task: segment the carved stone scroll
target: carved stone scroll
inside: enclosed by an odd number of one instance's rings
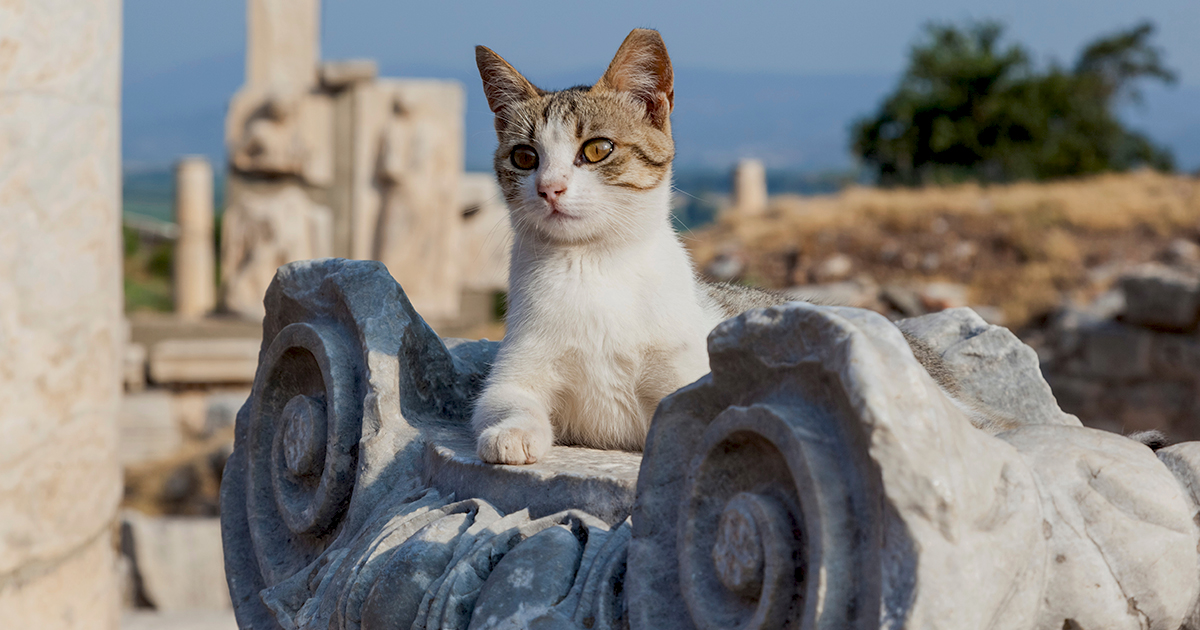
[[[900,323],[965,375],[962,390],[975,401],[1022,417],[1022,426],[994,436],[977,429],[919,366],[897,327],[871,311],[794,303],[744,314],[720,325],[708,339],[712,373],[664,399],[655,415],[644,455],[557,447],[539,464],[518,467],[484,465],[474,458],[468,413],[497,349],[493,342],[442,342],[421,319],[382,264],[329,259],[284,265],[267,292],[263,347],[253,395],[238,415],[236,444],[222,487],[222,520],[228,580],[240,627],[262,629],[501,628],[642,629],[737,628],[932,628],[936,629],[1195,628],[1200,617],[1200,442],[1175,445],[1157,453],[1128,438],[1083,427],[1058,409],[1023,344],[963,309]]]
[[[621,586],[638,456],[559,448],[544,463],[529,467],[486,467],[473,458],[468,418],[471,398],[482,384],[497,345],[489,342],[445,343],[420,319],[382,263],[329,259],[282,266],[267,294],[263,345],[254,391],[238,416],[235,452],[227,465],[222,491],[222,521],[228,579],[240,626],[244,628],[463,628],[524,627],[533,622],[595,628],[619,628],[625,617]]]
[[[795,303],[742,315],[719,326],[708,340],[713,373],[663,401],[653,422],[639,479],[626,583],[632,628],[1177,628],[1195,610],[1198,587],[1196,510],[1172,475],[1145,446],[1123,437],[1077,426],[1052,413],[1032,414],[1027,425],[994,437],[974,428],[917,364],[895,326],[867,311]]]

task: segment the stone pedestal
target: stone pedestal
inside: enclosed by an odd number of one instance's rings
[[[259,341],[254,339],[226,338],[208,338],[204,339],[172,339],[162,341],[155,345],[149,360],[149,372],[152,382],[161,385],[183,385],[246,384],[252,382],[254,378]]]
[[[1138,441],[1086,427],[1057,408],[1030,349],[965,308],[901,322],[904,332],[922,340],[958,375],[963,398],[1011,418],[1016,427],[995,435],[977,428],[916,361],[900,329],[875,312],[795,303],[745,313],[718,326],[707,340],[712,373],[663,399],[654,416],[644,454],[556,446],[534,466],[489,466],[475,459],[469,411],[497,352],[497,343],[439,340],[379,263],[326,260],[285,265],[267,293],[263,343],[253,394],[238,414],[235,449],[224,472],[221,513],[227,577],[240,625],[262,629],[507,628],[686,630],[697,628],[931,629],[1192,628],[1200,615],[1200,497],[1200,443],[1183,443],[1155,453]]]
[[[116,450],[116,419],[120,401],[124,334],[122,323],[119,116],[121,41],[121,3],[117,0],[61,0],[54,2],[0,3],[0,199],[0,463],[0,622],[5,628],[74,629],[116,629],[119,602],[111,533],[122,483]]]
[[[176,315],[186,319],[197,319],[213,311],[216,306],[213,188],[213,173],[211,165],[205,157],[192,156],[182,159],[175,167],[175,214],[179,232],[174,254],[173,291]]]
[[[733,174],[732,191],[732,210],[736,213],[742,215],[759,215],[766,212],[768,200],[768,193],[765,169],[761,161],[750,159],[743,159],[736,166]]]

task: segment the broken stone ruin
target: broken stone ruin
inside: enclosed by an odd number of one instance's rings
[[[1031,348],[964,308],[892,323],[870,310],[794,303],[743,314],[716,327],[708,342],[712,373],[661,401],[643,454],[560,446],[532,466],[492,466],[476,460],[468,417],[498,343],[439,339],[381,263],[326,258],[281,267],[267,293],[262,345],[252,395],[236,416],[236,442],[220,491],[226,577],[240,627],[260,629],[498,628],[645,629],[814,628],[1176,629],[1200,627],[1200,442],[1181,443],[1155,452],[1131,438],[1087,427],[1058,407]],[[958,376],[965,396],[1017,426],[994,436],[976,428],[918,364],[900,331],[924,340]]]
[[[1093,426],[1110,430],[1161,430],[1175,440],[1200,440],[1200,429],[1194,420],[1200,412],[1200,400],[1195,394],[1200,378],[1200,247],[1179,238],[1165,251],[1164,261],[1136,265],[1117,271],[1115,286],[1088,304],[1069,304],[1052,317],[1039,335],[1029,336],[1042,355],[1043,369],[1063,406],[1086,418]]]
[[[434,322],[454,321],[463,313],[462,292],[483,285],[490,290],[503,290],[506,277],[476,260],[460,261],[462,247],[478,246],[479,233],[501,232],[492,248],[504,252],[504,207],[489,202],[499,194],[488,180],[463,174],[463,152],[465,92],[461,83],[447,80],[378,78],[374,60],[321,60],[319,53],[319,0],[247,0],[246,82],[231,101],[225,127],[229,166],[221,258],[223,306],[232,313],[261,319],[263,295],[278,265],[297,260],[333,256],[383,261],[407,288],[411,300]]]

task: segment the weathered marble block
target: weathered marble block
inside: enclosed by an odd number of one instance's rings
[[[159,612],[229,609],[228,593],[221,587],[225,580],[223,568],[218,559],[221,542],[217,519],[206,517],[161,517],[149,516],[127,509],[121,515],[121,542],[125,555],[131,558],[139,594]]]
[[[1185,331],[1194,330],[1200,315],[1200,278],[1195,274],[1157,264],[1143,266],[1133,273],[1120,279],[1120,286],[1125,295],[1125,308],[1121,319],[1132,324],[1174,331]]]
[[[906,331],[926,339],[963,378],[963,390],[1026,423],[998,436],[977,430],[916,362],[897,327],[870,311],[794,303],[745,314],[719,325],[709,338],[712,373],[660,403],[643,455],[557,446],[542,463],[520,467],[484,465],[474,458],[468,414],[498,345],[492,342],[442,342],[420,318],[381,263],[319,260],[284,265],[267,292],[263,342],[253,394],[237,416],[237,441],[222,487],[222,523],[228,582],[240,627],[301,629],[454,628],[880,628],[1111,629],[1196,627],[1200,586],[1197,515],[1200,445],[1185,442],[1155,454],[1139,442],[1082,426],[1058,409],[1027,347],[964,309],[903,322]]]

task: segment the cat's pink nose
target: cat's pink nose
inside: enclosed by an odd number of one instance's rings
[[[539,196],[551,202],[555,202],[560,196],[566,192],[566,182],[559,180],[551,180],[553,181],[539,182],[538,187],[538,192]]]

